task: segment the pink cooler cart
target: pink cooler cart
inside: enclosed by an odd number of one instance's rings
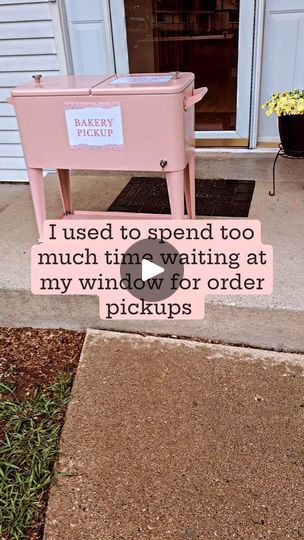
[[[177,72],[173,74],[149,74],[49,77],[33,76],[33,82],[14,88],[9,100],[15,107],[29,178],[39,237],[42,238],[43,223],[46,218],[43,169],[57,169],[60,183],[65,219],[76,219],[112,217],[164,217],[154,215],[80,211],[74,210],[71,202],[70,169],[77,169],[161,172],[166,176],[172,219],[184,218],[184,195],[186,199],[187,217],[195,218],[195,183],[194,106],[207,93],[207,88],[194,89],[194,74]]]

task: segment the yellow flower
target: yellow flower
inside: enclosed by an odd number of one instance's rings
[[[295,89],[289,92],[280,92],[274,93],[268,101],[262,105],[262,109],[265,110],[266,115],[269,116],[274,112],[277,116],[286,115],[304,114],[304,90]]]

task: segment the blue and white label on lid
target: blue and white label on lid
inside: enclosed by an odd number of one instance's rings
[[[148,84],[146,85],[153,84],[163,84],[168,82],[172,79],[172,75],[158,75],[160,76],[154,75],[149,75],[145,76],[122,76],[115,79],[110,82],[111,85],[122,84],[142,84],[140,85]]]

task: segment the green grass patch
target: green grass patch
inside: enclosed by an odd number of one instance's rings
[[[43,521],[43,514],[45,509],[48,491],[53,477],[53,468],[58,452],[58,442],[66,407],[70,398],[72,382],[72,375],[64,375],[57,382],[43,391],[36,390],[32,397],[21,402],[14,396],[14,386],[8,382],[0,383],[0,515],[0,540],[23,540],[31,537],[31,531],[37,530]]]

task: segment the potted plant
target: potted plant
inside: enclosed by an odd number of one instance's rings
[[[297,89],[287,92],[274,93],[271,97],[262,107],[265,110],[267,117],[274,113],[278,116],[278,122],[280,137],[283,149],[287,155],[294,156],[304,157],[304,90]]]

